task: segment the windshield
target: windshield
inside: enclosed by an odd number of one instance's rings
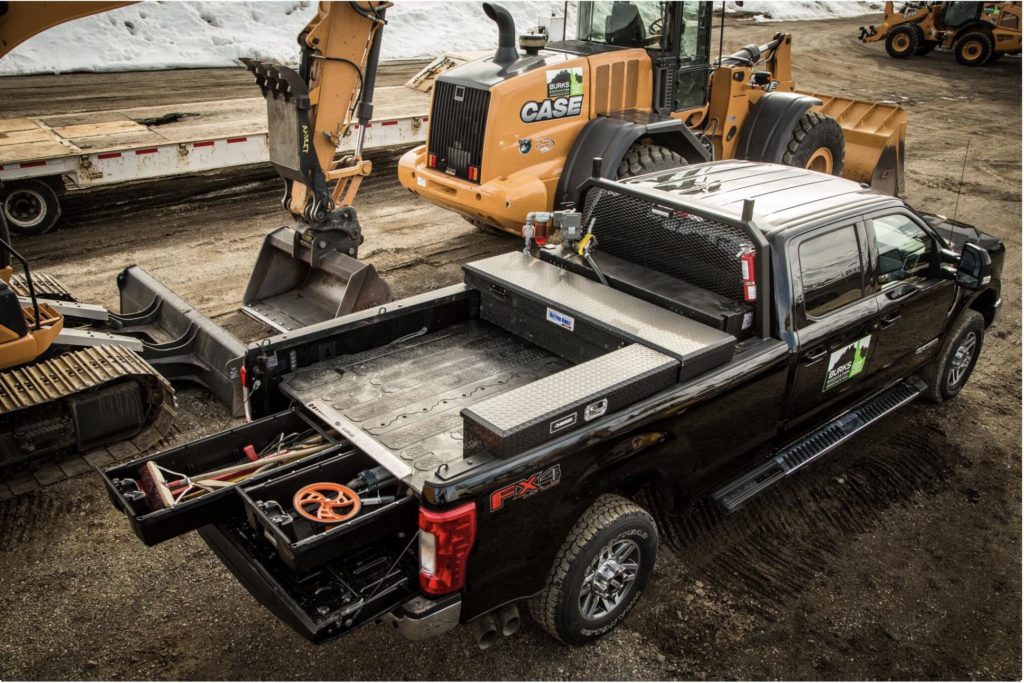
[[[664,2],[648,1],[599,0],[580,3],[577,27],[577,36],[580,40],[624,47],[657,48],[661,43],[664,21]]]

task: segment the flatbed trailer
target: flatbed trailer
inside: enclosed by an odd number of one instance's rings
[[[59,217],[59,195],[66,189],[79,189],[183,175],[268,162],[268,131],[265,99],[258,97],[140,107],[62,115],[0,119],[0,183],[5,184],[3,207],[14,232],[38,234],[50,229]],[[375,117],[367,127],[364,150],[409,147],[424,141],[429,109],[429,94],[401,86],[377,87],[375,94]],[[339,153],[351,149],[356,136],[350,135],[339,144]]]

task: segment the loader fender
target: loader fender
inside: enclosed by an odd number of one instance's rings
[[[593,173],[593,158],[602,158],[601,177],[615,179],[619,165],[629,149],[638,139],[652,137],[652,143],[664,147],[681,155],[690,162],[711,161],[711,154],[700,142],[694,133],[687,128],[681,120],[672,118],[646,122],[604,116],[600,116],[586,124],[578,136],[566,159],[565,167],[560,177],[555,197],[555,209],[568,208],[576,203],[579,188]]]
[[[740,133],[740,138],[735,155],[737,159],[776,163],[781,163],[795,126],[805,112],[813,106],[823,104],[820,100],[810,96],[786,92],[772,92],[763,96],[754,104]]]

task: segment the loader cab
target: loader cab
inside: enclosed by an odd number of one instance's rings
[[[705,106],[708,95],[712,3],[698,1],[670,2],[635,2],[628,0],[597,0],[580,4],[577,20],[577,40],[593,49],[638,48],[646,49],[651,57],[654,77],[654,101],[651,108],[662,115]]]

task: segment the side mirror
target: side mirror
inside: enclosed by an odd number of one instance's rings
[[[966,243],[963,248],[956,272],[955,280],[956,284],[970,290],[979,290],[990,284],[992,264],[990,254],[984,248],[972,243]]]

